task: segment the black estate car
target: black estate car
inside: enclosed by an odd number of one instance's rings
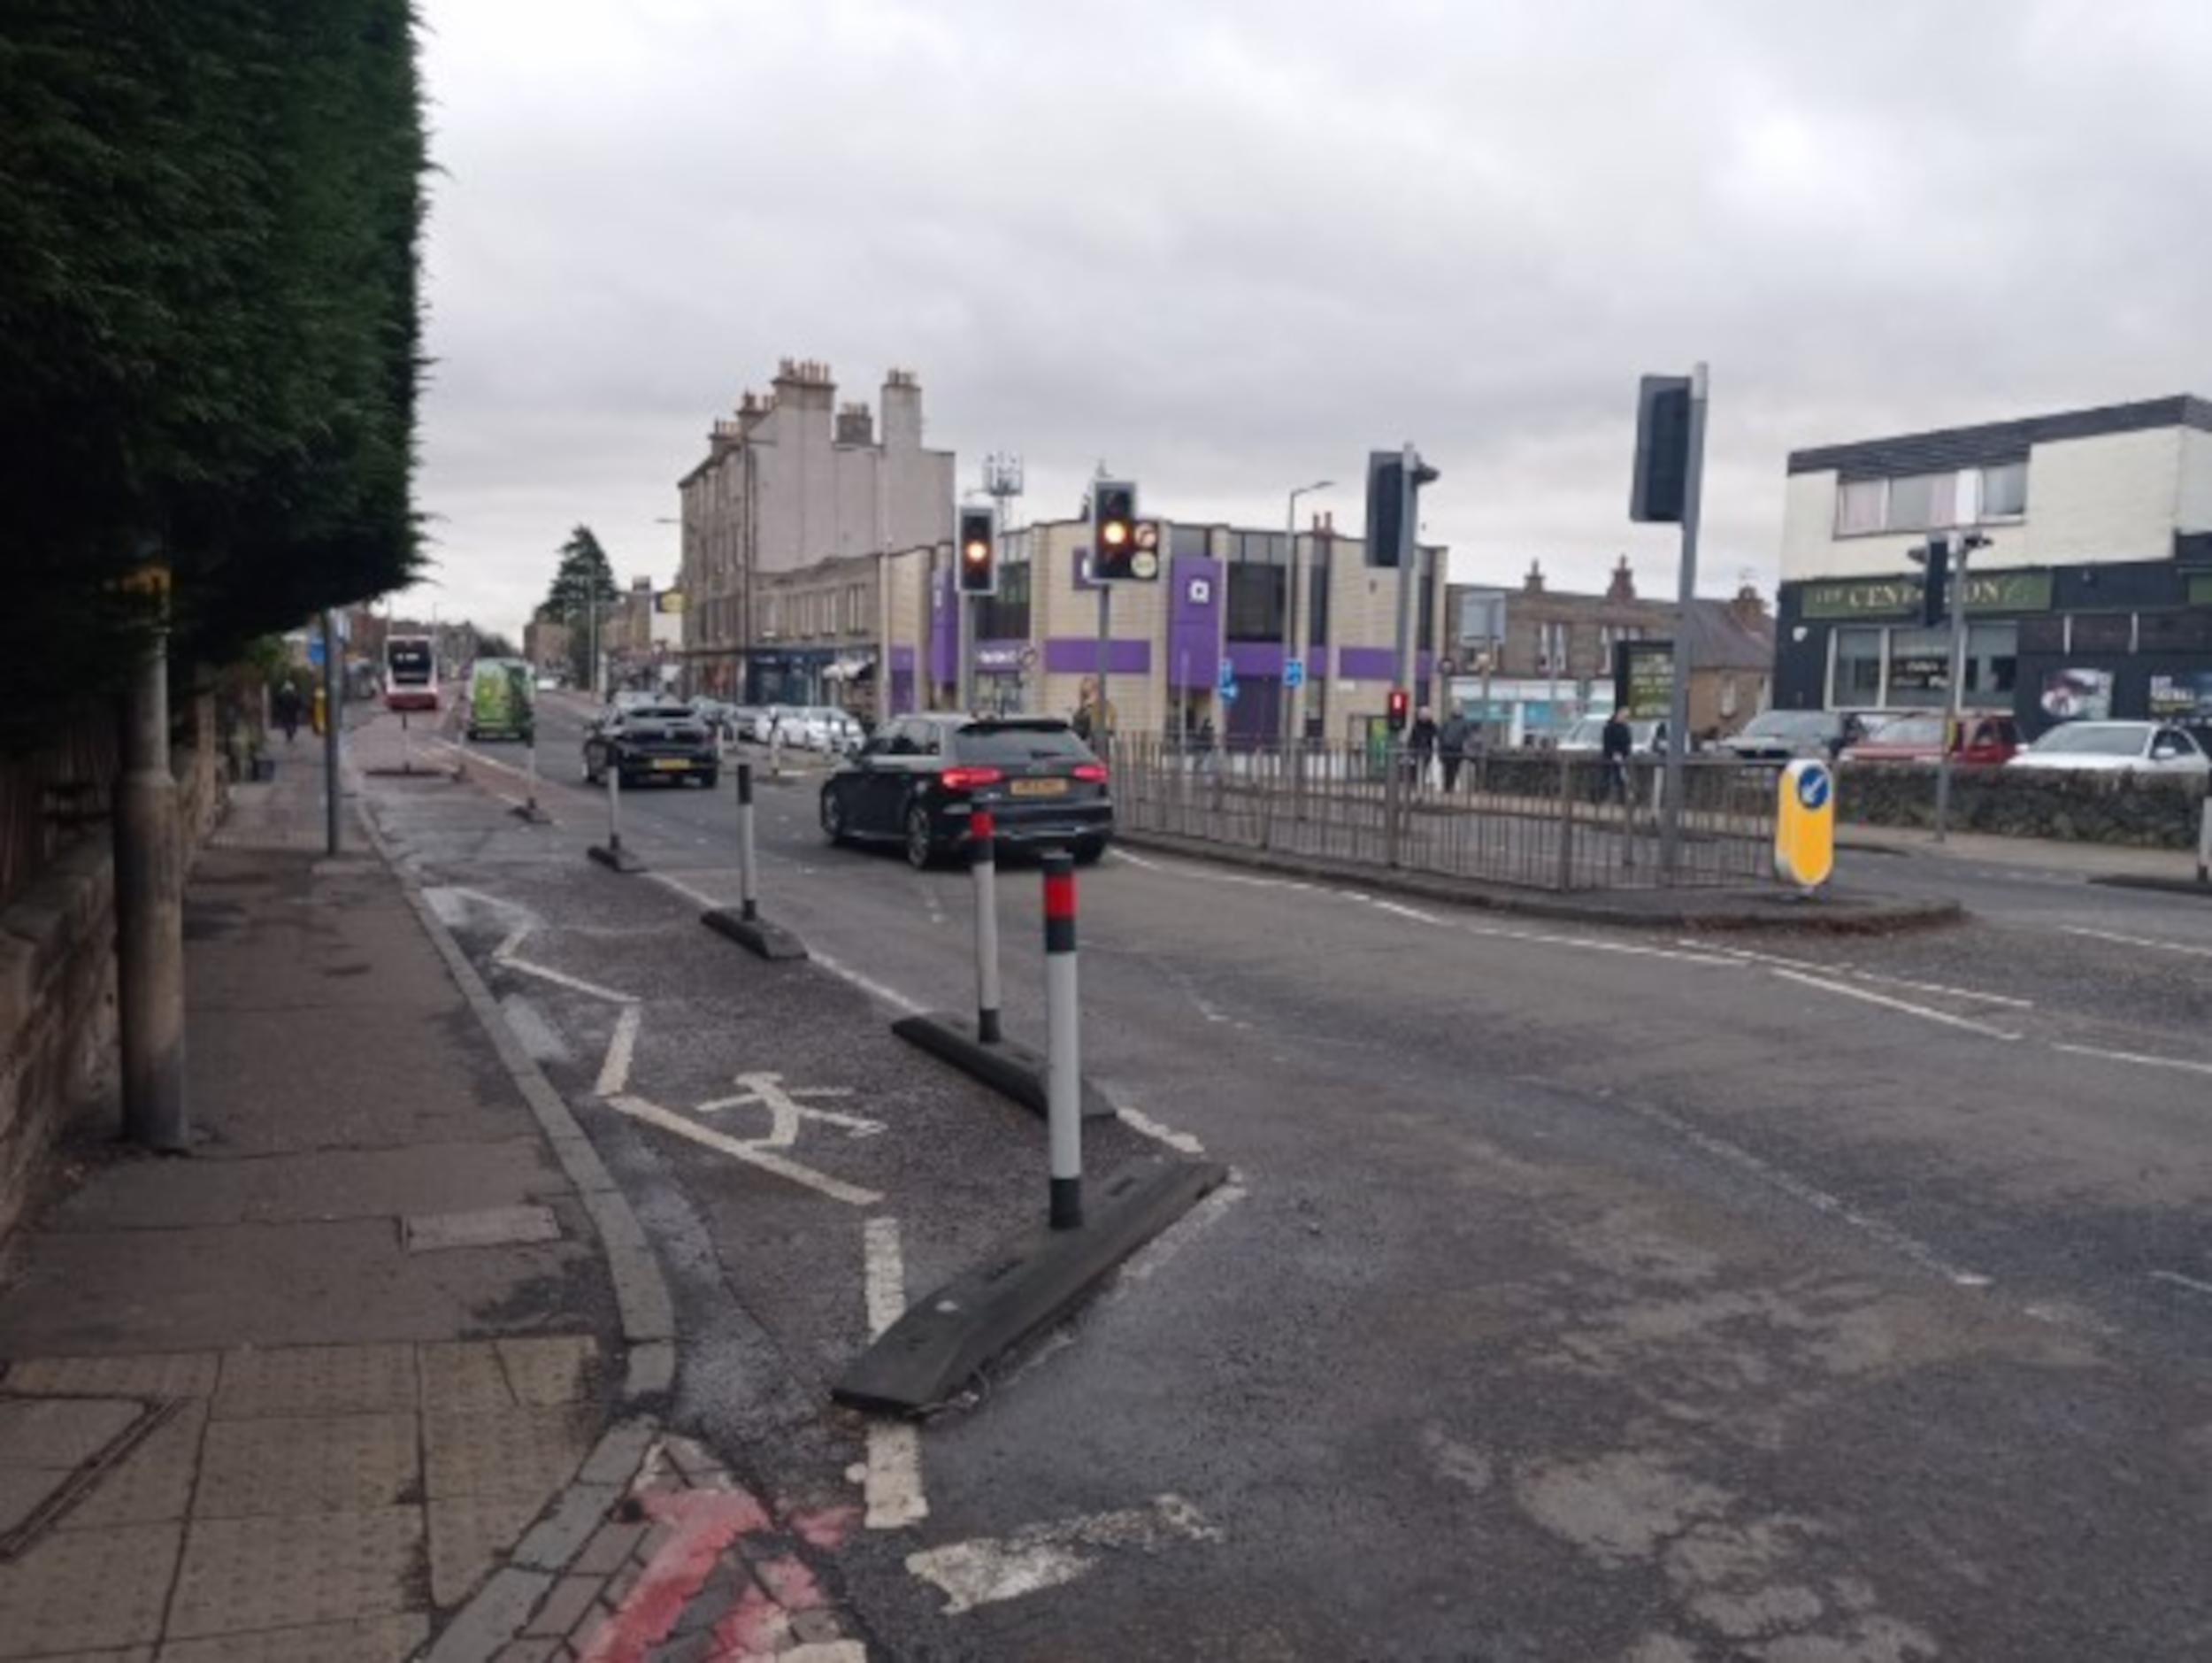
[[[710,789],[718,779],[719,754],[712,730],[688,704],[636,702],[605,712],[588,731],[583,742],[583,772],[587,783],[600,784],[611,767],[618,771],[621,783],[627,788],[653,779],[676,783],[695,779]]]
[[[980,808],[991,812],[996,838],[1005,843],[1066,845],[1079,862],[1096,859],[1112,835],[1113,813],[1106,768],[1062,718],[1048,716],[972,717],[952,713],[920,713],[893,718],[824,782],[820,800],[821,828],[833,843],[854,840],[897,841],[918,869],[965,839],[971,814]]]

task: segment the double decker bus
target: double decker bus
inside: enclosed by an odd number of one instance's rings
[[[390,711],[438,710],[439,701],[433,639],[427,635],[393,635],[385,643],[384,703]]]

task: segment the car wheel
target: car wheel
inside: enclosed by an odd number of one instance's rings
[[[927,808],[920,803],[910,805],[904,821],[906,857],[910,865],[918,871],[927,869],[933,863],[937,853]]]
[[[1105,839],[1087,839],[1077,842],[1072,847],[1072,857],[1076,864],[1086,866],[1094,864],[1101,858],[1106,847]]]
[[[832,845],[844,844],[848,836],[845,811],[841,794],[826,789],[821,795],[819,805],[820,826],[826,837]]]

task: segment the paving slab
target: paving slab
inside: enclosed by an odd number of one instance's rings
[[[224,1420],[209,1427],[203,1451],[200,1480],[190,1507],[196,1519],[360,1512],[400,1503],[419,1492],[420,1475],[416,1416],[411,1412]]]
[[[416,1349],[407,1344],[386,1343],[239,1351],[226,1357],[212,1413],[219,1419],[411,1410],[419,1400]]]
[[[185,1353],[22,1358],[10,1364],[0,1382],[7,1390],[35,1396],[77,1395],[148,1397],[208,1397],[215,1392],[220,1362],[219,1353],[211,1351]]]
[[[442,1608],[456,1606],[477,1587],[530,1526],[551,1495],[549,1487],[537,1491],[464,1496],[432,1500],[426,1505],[431,1590],[434,1603]]]
[[[546,1406],[585,1402],[590,1394],[591,1371],[599,1351],[596,1343],[588,1335],[534,1338],[503,1338],[492,1342],[517,1403],[529,1405]]]
[[[351,1621],[274,1629],[253,1634],[230,1634],[211,1639],[173,1642],[161,1649],[161,1663],[396,1663],[412,1655],[427,1638],[429,1621],[420,1614],[407,1614]]]
[[[194,1638],[406,1613],[418,1603],[413,1589],[425,1553],[423,1513],[418,1506],[399,1506],[365,1512],[195,1521],[189,1528],[166,1631],[173,1638]]]
[[[575,1475],[597,1432],[596,1419],[579,1405],[465,1413],[426,1413],[423,1422],[426,1459],[426,1493],[432,1501],[503,1493],[547,1495]]]
[[[19,1559],[0,1563],[0,1659],[36,1658],[150,1644],[162,1633],[163,1609],[178,1558],[181,1525],[131,1525],[104,1530],[50,1532]]]
[[[59,1529],[106,1529],[117,1525],[179,1521],[185,1518],[197,1471],[200,1449],[209,1418],[205,1402],[188,1402],[118,1464],[101,1475],[90,1492],[62,1515],[56,1527]]]

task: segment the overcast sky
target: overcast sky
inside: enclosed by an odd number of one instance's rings
[[[1279,527],[1293,486],[1336,480],[1316,505],[1359,527],[1365,452],[1414,441],[1443,476],[1424,497],[1425,534],[1452,546],[1455,580],[1517,584],[1535,558],[1557,587],[1595,587],[1625,550],[1647,596],[1673,592],[1677,533],[1626,521],[1637,376],[1711,366],[1702,588],[1774,587],[1786,455],[1801,446],[2189,391],[2209,395],[2212,6],[2200,0],[1139,0],[1084,6],[978,0],[423,0],[434,151],[420,506],[431,519],[438,580],[399,604],[518,635],[577,522],[597,531],[621,578],[676,576],[676,481],[703,457],[707,427],[787,357],[827,360],[845,397],[873,399],[889,366],[919,374],[930,444],[956,450],[964,486],[995,450],[1025,457],[1024,519],[1067,517],[1097,461],[1140,480],[1148,513]]]

